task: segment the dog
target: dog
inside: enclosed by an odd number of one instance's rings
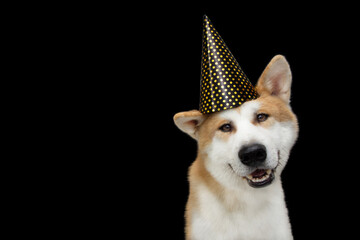
[[[267,66],[259,78],[255,89],[259,95],[257,99],[245,102],[239,107],[209,114],[203,114],[196,110],[177,113],[174,117],[175,126],[196,140],[198,145],[198,151],[196,159],[189,168],[189,194],[185,214],[185,235],[187,240],[255,240],[259,239],[284,240],[293,239],[280,176],[288,160],[290,152],[298,136],[298,121],[290,106],[290,100],[292,76],[288,62],[283,55],[276,55]]]

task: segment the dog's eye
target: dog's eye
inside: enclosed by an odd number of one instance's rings
[[[231,124],[226,124],[222,125],[219,129],[220,130],[223,132],[228,132],[232,131],[232,127]]]
[[[267,120],[269,116],[270,115],[263,113],[259,113],[261,114],[257,114],[257,121],[259,122],[263,122]]]

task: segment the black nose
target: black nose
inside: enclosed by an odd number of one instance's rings
[[[255,167],[259,166],[260,164],[264,162],[267,156],[266,149],[266,147],[264,145],[260,144],[252,144],[254,145],[243,146],[245,147],[241,148],[238,154],[240,159],[242,163],[248,166]]]

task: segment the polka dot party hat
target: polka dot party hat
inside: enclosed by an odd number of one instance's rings
[[[219,34],[213,26],[206,14],[204,17],[202,57],[201,74],[200,99],[200,112],[206,114],[220,111],[237,107],[247,101],[256,99],[258,96],[254,88]]]

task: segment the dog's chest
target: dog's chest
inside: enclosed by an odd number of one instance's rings
[[[288,220],[285,206],[281,203],[277,204],[272,204],[267,201],[261,201],[253,198],[251,202],[244,203],[235,197],[227,198],[224,205],[224,199],[220,199],[212,194],[203,191],[199,196],[200,204],[198,209],[193,209],[191,224],[193,239],[205,239],[209,240],[214,239],[232,240],[245,239],[249,240],[254,239],[292,239],[290,227]]]

